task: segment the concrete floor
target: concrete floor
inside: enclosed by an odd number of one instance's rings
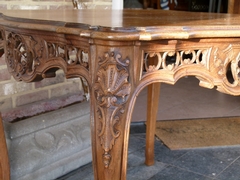
[[[145,166],[144,162],[145,136],[145,127],[144,122],[146,119],[146,96],[147,92],[145,88],[140,95],[137,100],[133,116],[133,122],[131,127],[131,131],[129,145],[129,152],[127,178],[129,180],[214,180],[240,180],[240,146],[212,148],[181,150],[170,150],[160,141],[156,139],[155,144],[155,157],[156,163],[152,166]],[[235,97],[221,93],[220,93],[213,89],[211,90],[199,87],[197,78],[188,77],[180,80],[174,86],[165,84],[162,84],[161,89],[161,95],[159,102],[158,120],[185,119],[211,117],[240,116],[240,97]],[[90,163],[58,179],[61,180],[89,180],[93,179],[92,164]]]

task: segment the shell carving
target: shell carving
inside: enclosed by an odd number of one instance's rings
[[[98,107],[97,113],[98,113],[99,124],[98,135],[100,139],[101,145],[104,151],[103,157],[103,161],[105,168],[108,168],[112,158],[110,152],[114,145],[117,138],[120,136],[121,132],[118,128],[118,126],[121,120],[121,116],[124,112],[124,108],[131,90],[131,85],[128,80],[129,74],[126,67],[128,64],[123,63],[119,63],[119,53],[115,57],[113,53],[109,54],[105,54],[105,58],[98,71],[96,81],[94,88],[95,93],[95,97],[97,101]]]
[[[98,81],[97,88],[96,90],[98,95],[97,96],[99,101],[106,100],[107,98],[111,98],[118,99],[121,97],[123,100],[130,92],[130,85],[128,82],[128,74],[125,69],[123,69],[119,70],[116,66],[117,65],[108,65],[107,69],[102,69],[98,72],[97,77],[98,75]],[[106,104],[108,108],[111,104],[111,101],[110,100],[110,104]],[[116,103],[120,103],[118,100]],[[113,101],[112,104],[114,104],[114,103]],[[101,96],[101,100],[100,98]]]

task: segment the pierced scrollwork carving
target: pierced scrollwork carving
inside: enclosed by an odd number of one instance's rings
[[[99,58],[99,67],[94,88],[95,96],[97,104],[97,109],[98,117],[100,124],[98,130],[98,135],[100,139],[101,145],[104,151],[103,156],[103,161],[105,168],[108,168],[112,157],[110,152],[114,145],[117,138],[120,136],[121,132],[118,128],[119,122],[120,124],[122,114],[124,113],[125,105],[128,99],[131,90],[131,86],[128,77],[129,77],[128,68],[130,62],[128,58],[122,59],[120,54],[112,52],[110,53],[105,53],[104,57]]]
[[[235,45],[230,44],[228,47],[222,50],[219,50],[219,48],[216,48],[215,52],[214,50],[214,64],[217,70],[219,76],[221,76],[223,80],[228,86],[235,87],[239,86],[240,81],[239,80],[239,75],[240,69],[238,65],[240,62],[240,47],[236,47]],[[237,54],[233,52],[236,48],[238,50]],[[227,78],[230,76],[232,78]]]
[[[144,64],[145,70],[143,73],[143,78],[150,73],[152,74],[154,73],[159,75],[160,72],[162,72],[161,79],[167,82],[174,83],[178,79],[183,76],[194,75],[200,80],[200,85],[204,87],[211,88],[216,86],[218,90],[225,93],[234,95],[239,94],[240,88],[240,77],[239,79],[240,69],[239,65],[240,63],[240,44],[225,44],[220,47],[213,45],[203,49],[198,48],[185,50],[169,49],[168,51],[150,52],[145,52]],[[150,61],[152,64],[149,63],[149,59],[154,57],[154,61]]]
[[[162,69],[170,71],[174,71],[180,66],[191,64],[197,64],[206,65],[207,59],[209,58],[209,54],[211,50],[212,49],[201,49],[199,50],[187,50],[177,51],[157,52],[146,52],[145,55],[144,61],[145,69],[147,73],[149,72],[156,71]],[[148,63],[148,59],[149,57],[151,58],[153,57],[156,56],[157,61],[154,65]]]
[[[38,54],[36,54],[33,48],[38,43],[30,36],[25,36],[25,37],[18,34],[13,33],[9,33],[7,37],[6,48],[6,59],[8,66],[12,71],[13,73],[17,73],[14,76],[20,79],[22,75],[28,74],[32,74],[34,71],[35,67],[39,65],[39,58]],[[40,55],[41,57],[41,52]]]
[[[10,73],[18,80],[24,80],[29,81],[40,80],[43,78],[38,76],[36,68],[46,69],[49,67],[59,66],[59,64],[62,64],[62,67],[68,66],[79,65],[83,67],[88,70],[89,67],[88,62],[88,50],[85,48],[81,48],[66,44],[55,42],[50,41],[52,40],[47,40],[43,37],[39,37],[36,35],[23,35],[11,32],[6,32],[6,47],[5,45],[6,51],[6,61],[9,68]],[[58,60],[63,63],[59,63],[50,60],[57,59]],[[54,76],[55,75],[50,73],[48,77]],[[53,69],[57,70],[58,68]]]
[[[69,47],[66,52],[67,52],[66,56],[67,60],[67,63],[70,65],[74,65],[79,64],[88,69],[88,52],[85,50],[81,50],[77,48],[73,47]]]
[[[88,69],[88,52],[85,50],[72,46],[68,45],[64,45],[56,43],[47,42],[47,53],[49,58],[59,57],[63,59],[67,62],[68,65],[74,65],[78,64]]]

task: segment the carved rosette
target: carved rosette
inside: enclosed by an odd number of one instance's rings
[[[108,168],[112,158],[110,152],[114,145],[116,140],[120,136],[121,132],[118,127],[119,123],[120,123],[122,114],[123,114],[125,109],[125,105],[128,99],[131,90],[131,86],[128,79],[129,75],[127,67],[128,67],[130,61],[128,59],[122,60],[121,55],[117,53],[112,52],[110,53],[105,53],[104,57],[99,59],[99,67],[94,88],[95,96],[97,104],[97,110],[98,118],[100,123],[98,129],[98,137],[99,135],[101,145],[104,151],[103,156],[103,161],[105,168]]]
[[[37,67],[39,64],[38,59],[36,55],[33,50],[37,42],[29,36],[24,37],[18,34],[13,33],[9,33],[7,36],[6,49],[6,60],[8,67],[12,70],[9,72],[14,73],[14,77],[18,79],[21,79],[21,77],[28,74],[29,75],[33,73],[36,65]]]

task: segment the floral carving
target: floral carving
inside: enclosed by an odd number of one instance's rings
[[[127,102],[129,94],[130,94],[131,86],[128,78],[129,74],[127,68],[129,64],[129,58],[122,60],[120,54],[111,52],[112,53],[105,53],[104,57],[99,59],[100,66],[98,70],[95,84],[94,89],[95,93],[95,97],[97,101],[97,110],[99,121],[100,122],[98,136],[99,136],[101,145],[104,151],[103,157],[103,161],[105,168],[108,168],[112,158],[110,152],[114,145],[117,138],[120,136],[121,132],[118,128],[121,119],[121,115],[124,113],[125,103]]]

